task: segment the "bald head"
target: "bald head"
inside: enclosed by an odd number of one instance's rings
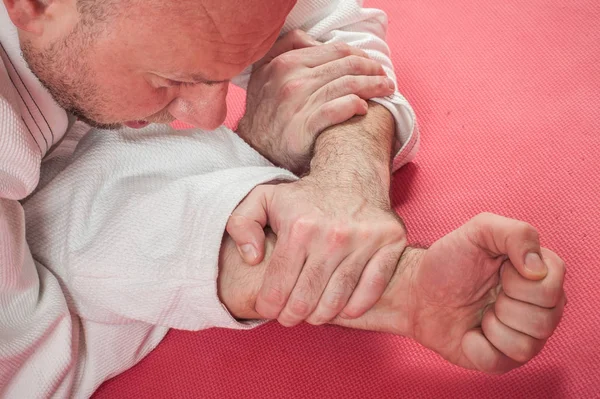
[[[225,117],[225,99],[228,81],[265,54],[277,38],[287,16],[295,4],[294,0],[46,0],[46,6],[41,8],[39,14],[25,17],[8,6],[10,16],[20,29],[20,36],[25,56],[32,70],[47,87],[62,106],[95,125],[117,126],[128,121],[144,121],[167,122],[176,118],[203,128],[213,128],[219,125]],[[33,2],[37,0],[15,0],[15,4]]]

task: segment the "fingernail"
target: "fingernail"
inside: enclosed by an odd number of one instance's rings
[[[249,260],[253,260],[257,258],[258,257],[258,253],[254,246],[251,244],[245,244],[240,247],[240,249],[245,259]]]
[[[539,275],[546,275],[547,269],[545,265],[540,257],[537,253],[527,253],[525,260],[525,266],[528,270],[534,274]]]
[[[396,89],[396,85],[395,85],[394,81],[388,78],[387,80],[388,86],[391,90],[395,90]]]

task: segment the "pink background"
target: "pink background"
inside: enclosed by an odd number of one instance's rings
[[[102,386],[95,398],[163,398],[184,397],[207,398],[259,397],[264,398],[363,398],[424,397],[447,398],[488,397],[525,398],[600,398],[600,323],[599,319],[600,257],[598,247],[600,233],[600,0],[512,0],[490,1],[468,0],[371,0],[366,5],[385,9],[391,18],[388,34],[401,89],[416,109],[422,134],[422,149],[416,161],[396,174],[393,180],[393,202],[408,226],[411,241],[427,245],[480,211],[489,211],[525,220],[539,228],[543,243],[563,256],[568,266],[566,287],[569,301],[563,321],[543,352],[528,365],[501,377],[491,377],[453,367],[408,339],[335,327],[302,326],[288,330],[273,323],[249,332],[211,330],[197,333],[174,331],[140,364]],[[243,111],[243,94],[238,90],[231,92],[228,125],[234,124]]]

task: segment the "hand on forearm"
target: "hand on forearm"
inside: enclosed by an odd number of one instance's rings
[[[306,173],[310,162],[310,153],[316,137],[327,128],[348,120],[355,115],[366,115],[368,107],[365,99],[388,96],[393,93],[394,82],[388,78],[380,63],[371,59],[360,49],[341,43],[320,45],[303,32],[295,31],[288,34],[278,41],[268,55],[255,66],[248,88],[246,111],[237,128],[237,133],[255,149],[272,162],[297,174]]]
[[[262,229],[268,223],[279,237],[277,245],[258,296],[256,309],[263,317],[277,319],[282,325],[291,326],[305,320],[312,324],[322,324],[341,314],[349,318],[359,317],[378,301],[387,286],[406,243],[406,233],[395,212],[391,209],[389,198],[390,160],[395,125],[391,114],[382,106],[374,105],[367,116],[324,132],[317,141],[312,172],[296,183],[257,188],[235,209],[226,230],[236,239],[239,249],[251,243],[259,255],[245,261],[252,265],[262,257],[263,238]],[[250,230],[257,232],[252,240],[247,239]]]
[[[566,303],[564,288],[565,265],[558,255],[540,245],[537,230],[526,223],[490,214],[481,214],[436,242],[428,249],[405,248],[382,297],[367,312],[352,320],[334,318],[330,323],[353,328],[384,332],[411,337],[424,346],[435,351],[451,362],[467,369],[475,369],[494,374],[506,372],[527,362],[539,353],[559,323]],[[223,250],[219,288],[224,303],[237,318],[253,318],[259,315],[254,311],[260,284],[266,274],[265,265],[270,255],[263,264],[252,268],[244,266],[233,244],[226,241]],[[275,236],[268,235],[268,249],[273,248]]]
[[[273,231],[267,230],[265,243],[266,251],[264,260],[256,266],[248,267],[237,250],[235,242],[226,234],[221,248],[219,266],[218,289],[220,299],[234,317],[240,320],[245,319],[263,319],[255,309],[257,299],[277,238]],[[402,291],[408,295],[408,287],[410,272],[419,259],[420,249],[414,250],[407,248],[396,268],[393,277],[384,294],[374,307],[362,316],[355,319],[346,319],[337,317],[329,323],[351,328],[392,333],[401,335],[409,336],[408,318],[409,314],[408,306],[409,302],[404,299],[405,295],[399,295]],[[383,323],[372,322],[375,317]],[[388,310],[395,306],[395,310],[392,314]]]

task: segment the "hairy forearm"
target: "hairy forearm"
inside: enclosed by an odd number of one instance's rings
[[[344,123],[328,129],[322,133],[315,142],[314,155],[310,165],[310,175],[326,182],[327,185],[335,184],[350,189],[358,189],[362,192],[371,192],[387,199],[389,189],[391,156],[395,135],[395,123],[393,117],[387,109],[381,105],[370,101],[368,115],[355,117]]]

